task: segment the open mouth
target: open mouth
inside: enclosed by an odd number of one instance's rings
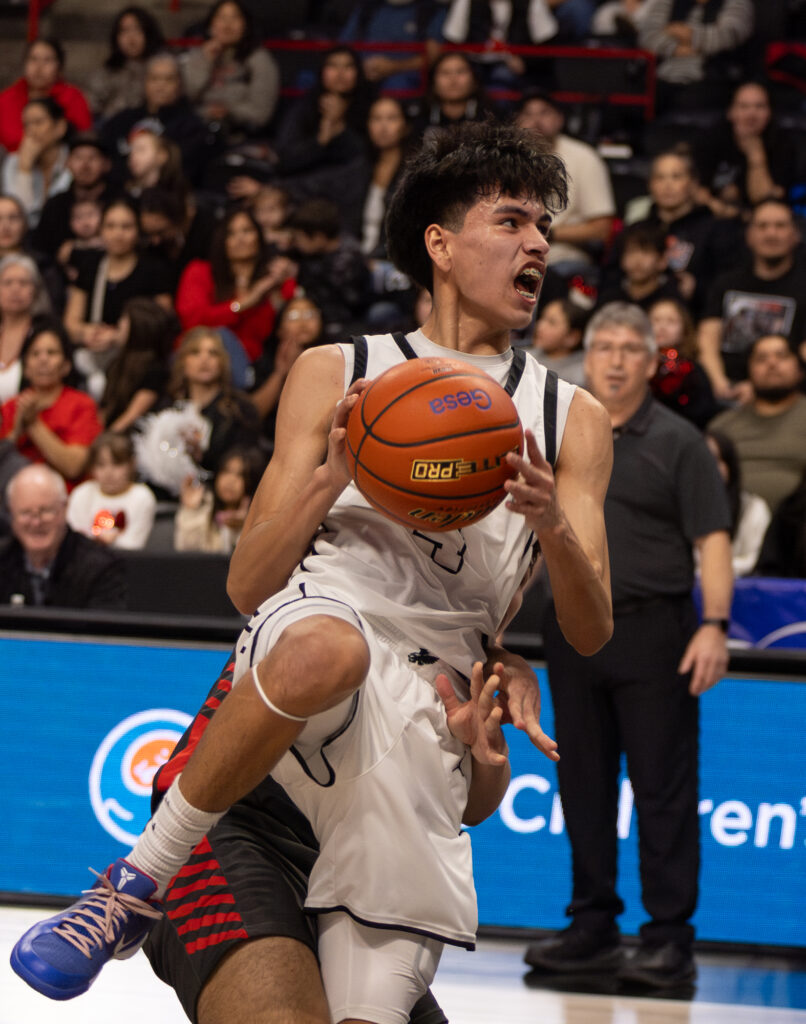
[[[515,288],[519,295],[528,300],[534,301],[543,278],[542,272],[536,268],[527,268],[515,278]]]

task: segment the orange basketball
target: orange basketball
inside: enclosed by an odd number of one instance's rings
[[[387,517],[409,528],[431,532],[452,530],[480,521],[505,498],[504,482],[514,475],[504,458],[509,451],[523,451],[523,432],[515,405],[505,390],[486,373],[455,358],[409,359],[378,376],[364,392],[348,418],[346,445],[347,457],[355,483],[366,500]]]

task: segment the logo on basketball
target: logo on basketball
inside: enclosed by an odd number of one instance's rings
[[[453,410],[462,407],[474,406],[483,411],[490,408],[492,401],[488,392],[479,387],[470,391],[464,390],[432,399],[429,403],[430,410],[436,415],[440,415],[447,411]]]
[[[170,709],[152,709],[129,716],[110,731],[100,744],[93,758],[89,776],[89,796],[94,813],[104,830],[123,844],[132,845],[150,817],[151,783],[156,772],[169,758],[175,746],[191,719],[186,713]]]

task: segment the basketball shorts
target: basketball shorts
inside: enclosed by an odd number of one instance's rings
[[[319,850],[308,821],[277,783],[268,778],[228,811],[195,850],[164,896],[165,913],[146,941],[144,950],[156,975],[174,989],[188,1018],[195,1023],[197,1001],[206,982],[226,954],[242,942],[261,937],[275,936],[295,939],[317,954],[317,921],[304,908],[308,877]],[[171,758],[155,777],[152,807],[156,805],[182,769],[218,705],[232,688],[234,654],[208,695],[207,700],[175,748]],[[447,1020],[429,991],[411,1011],[411,1024],[447,1024]]]

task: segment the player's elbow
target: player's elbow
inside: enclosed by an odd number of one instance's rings
[[[256,600],[249,587],[245,586],[242,580],[234,573],[231,564],[228,575],[226,586],[227,595],[237,611],[244,615],[251,615],[260,604],[260,600]]]
[[[562,630],[566,639],[579,654],[586,657],[596,654],[612,637],[614,627],[612,614],[607,613],[594,622],[586,622],[583,627],[573,631]]]

